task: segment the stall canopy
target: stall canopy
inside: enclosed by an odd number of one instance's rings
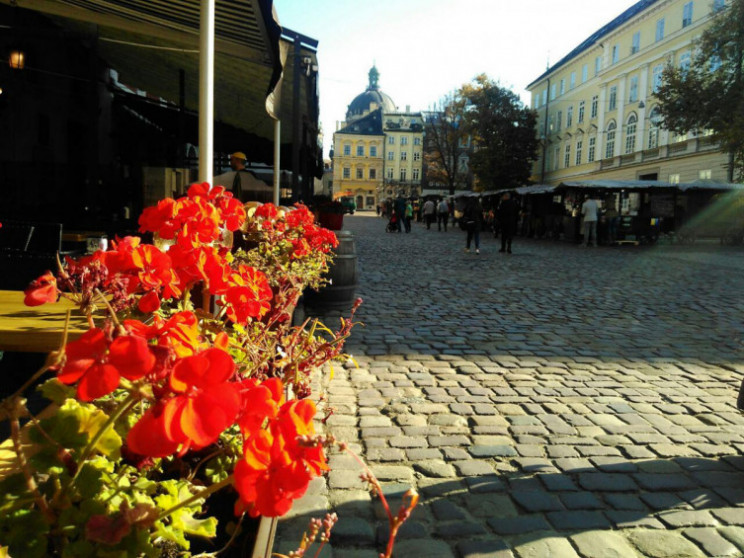
[[[566,181],[561,183],[559,187],[593,190],[601,189],[610,190],[648,190],[675,189],[680,191],[697,190],[719,191],[744,190],[744,185],[731,183],[719,182],[708,180],[702,180],[686,183],[673,183],[658,181],[636,180],[585,180],[581,181]]]
[[[553,193],[557,187],[549,185],[540,184],[530,186],[520,187],[513,190],[520,195],[527,195],[546,194]]]

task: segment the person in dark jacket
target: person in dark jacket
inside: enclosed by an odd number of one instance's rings
[[[516,203],[511,198],[510,193],[504,193],[497,212],[499,225],[501,230],[501,248],[498,252],[502,252],[512,253],[512,241],[517,228],[518,214],[518,209]]]
[[[463,215],[462,220],[464,224],[464,228],[467,233],[466,247],[465,252],[469,254],[471,242],[474,241],[475,249],[475,254],[480,254],[479,248],[480,240],[480,233],[483,222],[483,211],[478,197],[472,197],[468,199]]]

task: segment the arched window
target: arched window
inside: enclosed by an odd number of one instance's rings
[[[654,149],[658,147],[660,126],[661,120],[661,115],[658,107],[654,107],[651,111],[649,115],[648,149]]]
[[[614,155],[614,150],[616,130],[616,125],[614,121],[611,121],[608,126],[606,132],[606,143],[605,158],[612,158]]]
[[[689,69],[691,64],[691,54],[688,50],[680,55],[679,67],[682,73],[686,73]]]
[[[625,142],[625,154],[629,154],[635,151],[636,132],[637,124],[637,118],[635,114],[631,114],[628,118],[626,123]]]

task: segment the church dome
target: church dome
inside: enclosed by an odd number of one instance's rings
[[[382,108],[383,112],[396,112],[396,106],[390,96],[380,90],[378,83],[379,73],[374,65],[369,73],[369,83],[367,89],[362,93],[354,98],[348,107],[346,115],[346,122],[350,123],[362,117],[377,108]]]

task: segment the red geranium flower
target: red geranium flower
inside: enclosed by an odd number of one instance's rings
[[[48,302],[56,302],[58,295],[57,283],[54,275],[49,270],[45,274],[33,281],[24,292],[25,296],[24,300],[24,304],[28,306],[39,306]]]
[[[69,385],[78,382],[77,395],[82,401],[90,401],[108,394],[117,388],[122,376],[130,380],[137,380],[153,369],[156,360],[144,338],[136,335],[122,335],[110,342],[102,329],[92,328],[75,341],[68,343],[65,350],[66,360],[57,377],[61,382]]]

